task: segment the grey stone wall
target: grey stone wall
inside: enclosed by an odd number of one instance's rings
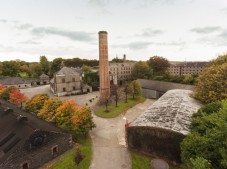
[[[47,132],[42,132],[46,135],[44,144],[36,147],[32,147],[29,139],[26,141],[24,145],[20,147],[15,151],[1,164],[0,165],[0,169],[20,169],[22,164],[25,162],[29,162],[29,169],[34,169],[40,167],[47,162],[51,160],[57,156],[68,150],[72,147],[72,139],[70,134],[65,133]],[[55,154],[51,153],[54,146],[58,146],[58,152]]]
[[[149,153],[155,156],[159,156],[160,157],[165,158],[179,162],[180,162],[180,143],[183,139],[185,136],[179,133],[158,128],[148,127],[130,127],[128,128],[127,129],[127,140],[129,149],[139,150],[140,151]]]

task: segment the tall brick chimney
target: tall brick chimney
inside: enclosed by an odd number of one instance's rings
[[[99,70],[100,88],[100,101],[102,102],[110,96],[110,85],[109,68],[108,53],[108,49],[107,32],[105,31],[100,31],[99,34]]]

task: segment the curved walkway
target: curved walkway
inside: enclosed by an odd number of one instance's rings
[[[119,117],[109,119],[107,118],[102,118],[98,117],[95,115],[93,115],[95,123],[96,123],[97,127],[90,133],[93,143],[93,159],[91,164],[90,169],[131,169],[131,165],[130,154],[126,146],[125,137],[125,120],[123,119],[123,115],[117,116]],[[130,122],[132,121],[138,116],[154,102],[156,100],[152,100],[148,99],[145,102],[138,104],[126,112],[125,116],[128,120]]]

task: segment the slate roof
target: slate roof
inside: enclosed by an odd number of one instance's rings
[[[170,90],[167,92],[153,104],[134,121],[130,124],[130,128],[132,126],[146,126],[154,128],[160,128],[168,130],[171,130],[182,134],[185,135],[189,132],[189,127],[191,123],[191,118],[192,114],[198,110],[201,106],[201,104],[196,100],[190,96],[190,95],[192,91],[188,90],[184,90],[176,89],[174,90]]]
[[[55,74],[58,75],[64,75],[68,74],[75,75],[76,74],[77,75],[82,73],[81,69],[80,68],[76,68],[62,67],[64,68],[60,68],[62,69],[60,70]]]
[[[171,62],[173,63],[170,62],[172,66],[177,66],[192,67],[203,67],[208,66],[209,62]]]
[[[0,84],[5,85],[11,85],[26,84],[30,84],[30,81],[28,80],[23,79],[19,77],[4,77],[6,78],[1,78],[0,80]]]
[[[45,78],[43,79],[48,78],[50,77],[44,73],[41,75],[40,74],[40,79],[41,79]]]
[[[18,147],[22,146],[34,131],[39,130],[43,130],[53,132],[64,132],[63,130],[55,126],[54,125],[43,120],[30,113],[26,112],[6,101],[2,100],[0,100],[0,151],[0,162],[4,161],[10,154],[11,152],[15,151]]]

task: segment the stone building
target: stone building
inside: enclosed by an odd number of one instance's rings
[[[110,84],[109,69],[108,52],[108,47],[107,32],[105,31],[100,31],[99,34],[99,72],[100,90],[100,100],[101,102],[110,96]]]
[[[134,67],[135,63],[136,62],[132,62],[126,61],[126,55],[124,55],[123,58],[123,62],[121,63],[110,63],[110,76],[111,84],[116,84],[114,85],[120,84],[120,85],[127,81],[129,81],[133,79],[132,76],[132,71]]]
[[[193,113],[197,112],[201,105],[198,101],[190,97],[192,91],[188,90],[174,89],[167,92],[158,100],[152,105],[134,121],[130,123],[127,129],[127,142],[129,149],[133,149],[145,152],[171,160],[174,160],[180,162],[180,143],[183,139],[189,132],[189,127],[191,123],[191,118]]]
[[[23,79],[19,77],[5,77],[0,79],[0,84],[1,84],[8,87],[10,86],[14,86],[18,88],[30,88],[31,86],[31,82],[28,80]]]
[[[89,86],[82,83],[81,76],[81,69],[77,68],[74,68],[64,67],[56,73],[54,75],[50,82],[50,88],[53,93],[58,96],[63,96],[68,95],[79,94],[83,93],[92,92],[92,88]]]
[[[15,106],[8,102],[0,100],[0,156],[0,169],[32,169],[41,167],[46,163],[51,160],[68,150],[72,148],[72,138],[71,134],[66,133],[61,129],[56,127],[52,124],[40,119],[36,116],[30,113],[24,111]]]
[[[44,85],[49,84],[50,80],[49,81],[49,76],[43,73],[44,74],[40,75],[39,80],[40,78],[40,85]]]
[[[189,74],[194,75],[192,74],[197,75],[198,75],[202,72],[204,68],[208,66],[208,62],[170,62],[169,73],[173,75],[191,75]]]

